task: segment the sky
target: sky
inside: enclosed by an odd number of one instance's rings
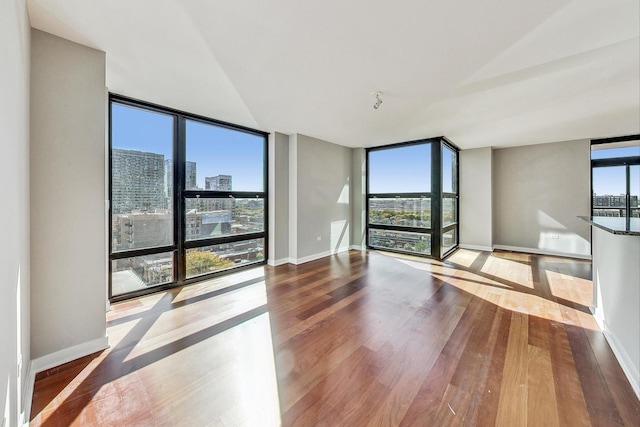
[[[197,180],[198,187],[205,189],[204,178],[219,175],[231,175],[233,191],[264,191],[263,177],[264,163],[263,137],[195,121],[187,120],[186,130],[187,148],[187,161],[196,162]],[[134,108],[116,103],[112,103],[112,147],[116,148],[161,154],[167,159],[173,158],[172,148],[174,116]]]
[[[205,188],[204,177],[222,175],[232,175],[234,191],[264,191],[263,174],[264,156],[263,137],[195,121],[187,120],[187,160],[196,162],[198,187]],[[395,148],[371,151],[369,155],[370,179],[370,193],[430,192],[430,144],[419,144]],[[116,148],[163,154],[166,160],[172,158],[173,116],[112,103],[112,146]],[[610,194],[617,195],[626,193],[624,167],[594,168],[593,177],[593,191],[598,195]],[[599,150],[592,151],[592,158],[621,157],[640,154],[640,146]],[[631,166],[631,195],[640,193],[640,166]],[[443,175],[443,187],[445,191],[451,188],[451,173]],[[450,164],[452,152],[443,149],[443,164]],[[451,169],[444,167],[445,173]]]
[[[420,144],[388,149],[369,151],[369,193],[375,193],[426,192],[430,192],[431,182],[430,170],[431,148],[429,144]]]
[[[612,166],[608,167],[598,167],[593,169],[593,185],[592,190],[597,195],[615,195],[626,194],[626,173],[625,166]],[[598,150],[593,150],[591,153],[591,159],[598,159],[633,156],[640,156],[640,146],[629,147]],[[630,168],[630,195],[639,195],[640,191],[640,165],[632,165]]]
[[[369,188],[369,193],[412,193],[431,192],[431,145],[427,144],[410,145],[379,150],[369,152],[370,183]],[[453,152],[445,147],[443,151],[443,191],[452,192],[452,168],[446,166],[452,163]]]

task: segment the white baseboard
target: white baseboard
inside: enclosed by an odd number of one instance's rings
[[[349,245],[349,250],[354,250],[361,251],[365,250],[365,247],[361,245],[351,245],[350,247]]]
[[[23,400],[24,406],[22,417],[26,427],[29,423],[30,415],[35,379],[36,374],[46,370],[72,361],[96,352],[109,348],[108,336],[107,336],[87,342],[40,357],[31,361],[28,368]]]
[[[521,247],[502,245],[493,245],[493,249],[510,251],[517,252],[537,254],[544,255],[556,256],[581,259],[591,260],[592,259],[591,255],[586,255],[580,254],[559,252],[543,250],[536,248],[531,248]]]
[[[639,400],[640,398],[640,374],[622,345],[620,343],[616,336],[608,327],[605,320],[603,323],[603,333],[622,369],[630,383]]]
[[[297,265],[313,261],[322,258],[336,254],[348,251],[350,247],[344,247],[337,250],[326,251],[308,256],[296,259],[290,259],[290,263]]]
[[[289,263],[291,263],[291,259],[289,258],[282,258],[280,259],[275,260],[269,259],[267,262],[268,265],[273,266],[277,266]]]
[[[58,366],[88,355],[105,349],[109,347],[108,336],[106,336],[91,341],[79,344],[75,346],[52,353],[31,361],[31,369],[36,373]]]
[[[484,251],[493,252],[493,247],[489,246],[474,245],[462,244],[458,244],[458,248],[463,249],[473,250],[480,251]]]

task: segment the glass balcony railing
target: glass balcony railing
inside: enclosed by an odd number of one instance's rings
[[[623,206],[621,207],[615,206],[617,207],[606,206],[608,207],[593,206],[592,216],[609,217],[625,217],[627,208]],[[630,207],[630,216],[634,218],[640,218],[640,207]]]

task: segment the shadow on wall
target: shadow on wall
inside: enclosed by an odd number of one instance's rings
[[[543,250],[554,252],[558,252],[589,255],[591,250],[589,240],[581,236],[575,231],[571,231],[564,225],[549,215],[539,209],[537,212],[537,222],[540,229],[537,248]]]

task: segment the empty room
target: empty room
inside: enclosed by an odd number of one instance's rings
[[[640,426],[640,3],[634,0],[479,1],[250,1],[144,0],[138,1],[2,0],[0,7],[0,179],[4,187],[0,215],[0,426]]]

